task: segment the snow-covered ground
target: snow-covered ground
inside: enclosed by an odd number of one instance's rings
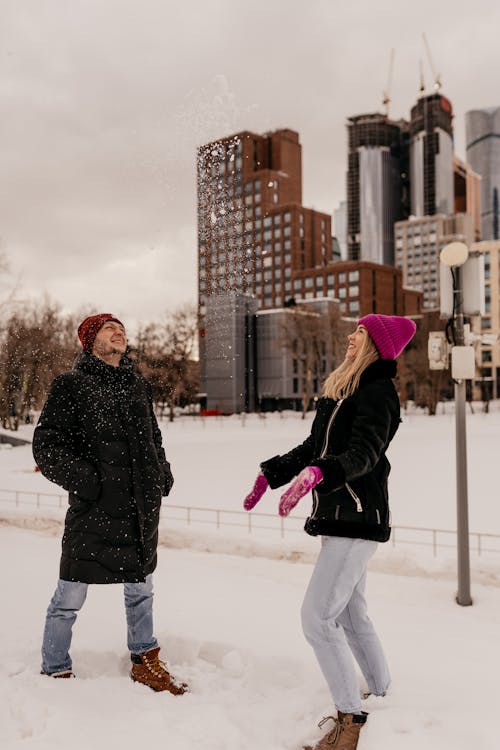
[[[193,750],[199,747],[217,750],[298,750],[305,741],[318,737],[316,722],[332,708],[324,681],[300,630],[299,609],[319,543],[299,531],[301,523],[290,520],[285,537],[257,529],[251,534],[237,527],[180,523],[168,509],[163,518],[156,585],[156,633],[176,672],[192,684],[192,693],[178,698],[154,693],[127,680],[128,662],[121,586],[92,587],[76,626],[72,652],[78,680],[57,682],[38,675],[40,641],[45,611],[56,581],[64,509],[19,505],[0,492],[0,563],[4,572],[0,637],[0,747],[44,750],[101,748],[159,744],[175,750]],[[387,699],[367,701],[369,724],[362,734],[358,750],[411,750],[425,745],[429,750],[497,749],[497,730],[489,710],[497,695],[500,666],[500,553],[471,557],[473,606],[464,609],[455,603],[455,550],[433,559],[431,547],[402,547],[382,544],[370,565],[368,592],[371,612],[385,644],[393,672],[393,688]],[[262,459],[289,448],[306,438],[312,420],[291,415],[203,420],[186,417],[162,426],[167,451],[177,482],[167,505],[238,510]],[[432,418],[415,413],[406,415],[389,453],[393,467],[390,487],[394,524],[455,529],[454,417],[448,412]],[[496,403],[492,413],[468,415],[470,530],[500,534],[500,509],[495,471],[500,434],[500,412]],[[60,490],[35,472],[30,446],[0,449],[0,488],[55,493]],[[279,491],[266,494],[256,510],[276,514]],[[306,497],[294,511],[294,517],[308,515],[309,501]],[[18,434],[30,440],[32,428],[24,425]]]
[[[56,682],[38,674],[40,640],[46,606],[54,588],[59,552],[59,539],[46,533],[2,526],[0,530],[0,563],[3,573],[3,612],[0,641],[0,746],[9,750],[43,750],[163,747],[173,750],[298,750],[304,742],[320,736],[315,723],[332,709],[325,683],[300,630],[299,609],[312,566],[308,564],[203,553],[186,549],[160,549],[155,598],[156,633],[175,673],[189,681],[193,692],[181,697],[155,693],[129,680],[121,586],[93,587],[75,627],[72,653],[78,680]],[[498,695],[500,611],[500,588],[476,585],[474,607],[462,608],[455,605],[446,580],[372,573],[367,584],[371,613],[384,642],[392,668],[393,684],[389,697],[366,701],[370,721],[362,734],[358,750],[469,750],[497,750],[498,730],[491,710]]]
[[[184,506],[241,510],[243,498],[253,483],[260,461],[278,453],[282,453],[305,439],[310,431],[312,413],[303,421],[297,413],[287,412],[281,419],[276,413],[263,418],[256,416],[221,418],[181,418],[172,423],[162,422],[165,447],[175,475],[175,487],[167,503]],[[393,525],[456,529],[455,451],[455,429],[453,413],[445,413],[430,418],[420,412],[403,415],[401,427],[389,449],[391,464],[390,489]],[[496,478],[500,440],[500,404],[494,401],[491,414],[476,413],[467,415],[470,531],[500,533],[500,508]],[[56,493],[61,490],[34,471],[34,463],[29,446],[0,450],[0,490],[6,488]],[[280,491],[268,492],[255,510],[276,514]],[[294,511],[294,515],[307,516],[311,503],[306,497]],[[33,427],[23,426],[17,435],[31,439]]]

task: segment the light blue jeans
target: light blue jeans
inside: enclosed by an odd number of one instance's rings
[[[338,537],[322,537],[321,550],[308,587],[302,608],[302,624],[305,636],[313,648],[337,709],[346,713],[361,713],[360,690],[352,656],[353,654],[366,680],[369,691],[377,695],[385,694],[390,682],[390,675],[380,641],[368,616],[364,593],[367,563],[377,548],[377,543],[373,541]]]
[[[47,611],[42,648],[42,672],[49,674],[71,669],[72,663],[69,652],[72,636],[72,628],[77,616],[86,599],[88,584],[59,579],[58,584]],[[148,575],[144,583],[124,583],[124,595],[127,625],[127,645],[131,653],[140,654],[158,646],[157,641],[153,634],[153,619],[152,612],[153,592],[152,575]]]

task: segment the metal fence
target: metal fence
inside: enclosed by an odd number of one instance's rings
[[[305,518],[297,516],[283,518],[275,514],[256,512],[249,513],[239,510],[217,509],[175,505],[167,503],[162,506],[161,521],[178,522],[188,526],[209,525],[218,530],[224,527],[233,527],[249,534],[260,532],[268,532],[275,536],[277,533],[282,538],[302,532]],[[413,545],[431,547],[435,557],[440,549],[456,549],[456,531],[443,529],[405,526],[393,526],[390,542],[393,546]],[[31,508],[65,510],[67,506],[67,494],[56,494],[10,489],[0,489],[0,505],[18,508],[22,506]],[[470,550],[480,556],[486,553],[500,553],[500,535],[480,532],[469,532]]]

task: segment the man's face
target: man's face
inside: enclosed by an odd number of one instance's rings
[[[115,321],[107,321],[101,327],[96,336],[93,347],[93,353],[105,356],[116,353],[124,354],[127,346],[127,341],[124,327]]]

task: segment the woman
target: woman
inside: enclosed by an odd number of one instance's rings
[[[285,517],[306,493],[313,489],[313,509],[305,525],[306,533],[322,536],[322,547],[302,606],[302,621],[305,637],[312,646],[329,687],[337,710],[337,717],[325,717],[320,726],[331,718],[334,727],[315,745],[314,750],[354,750],[368,714],[361,709],[361,699],[352,654],[366,679],[369,694],[384,695],[390,682],[390,675],[380,641],[367,614],[364,593],[367,563],[375,551],[378,543],[388,541],[390,534],[390,519],[387,485],[390,466],[385,453],[400,423],[400,404],[393,382],[397,368],[395,360],[414,335],[416,327],[414,322],[405,317],[371,314],[359,319],[356,331],[349,336],[345,360],[326,380],[310,435],[303,443],[284,455],[264,461],[252,491],[245,499],[244,508],[251,511],[269,485],[273,490],[296,478],[281,498],[279,512]]]

